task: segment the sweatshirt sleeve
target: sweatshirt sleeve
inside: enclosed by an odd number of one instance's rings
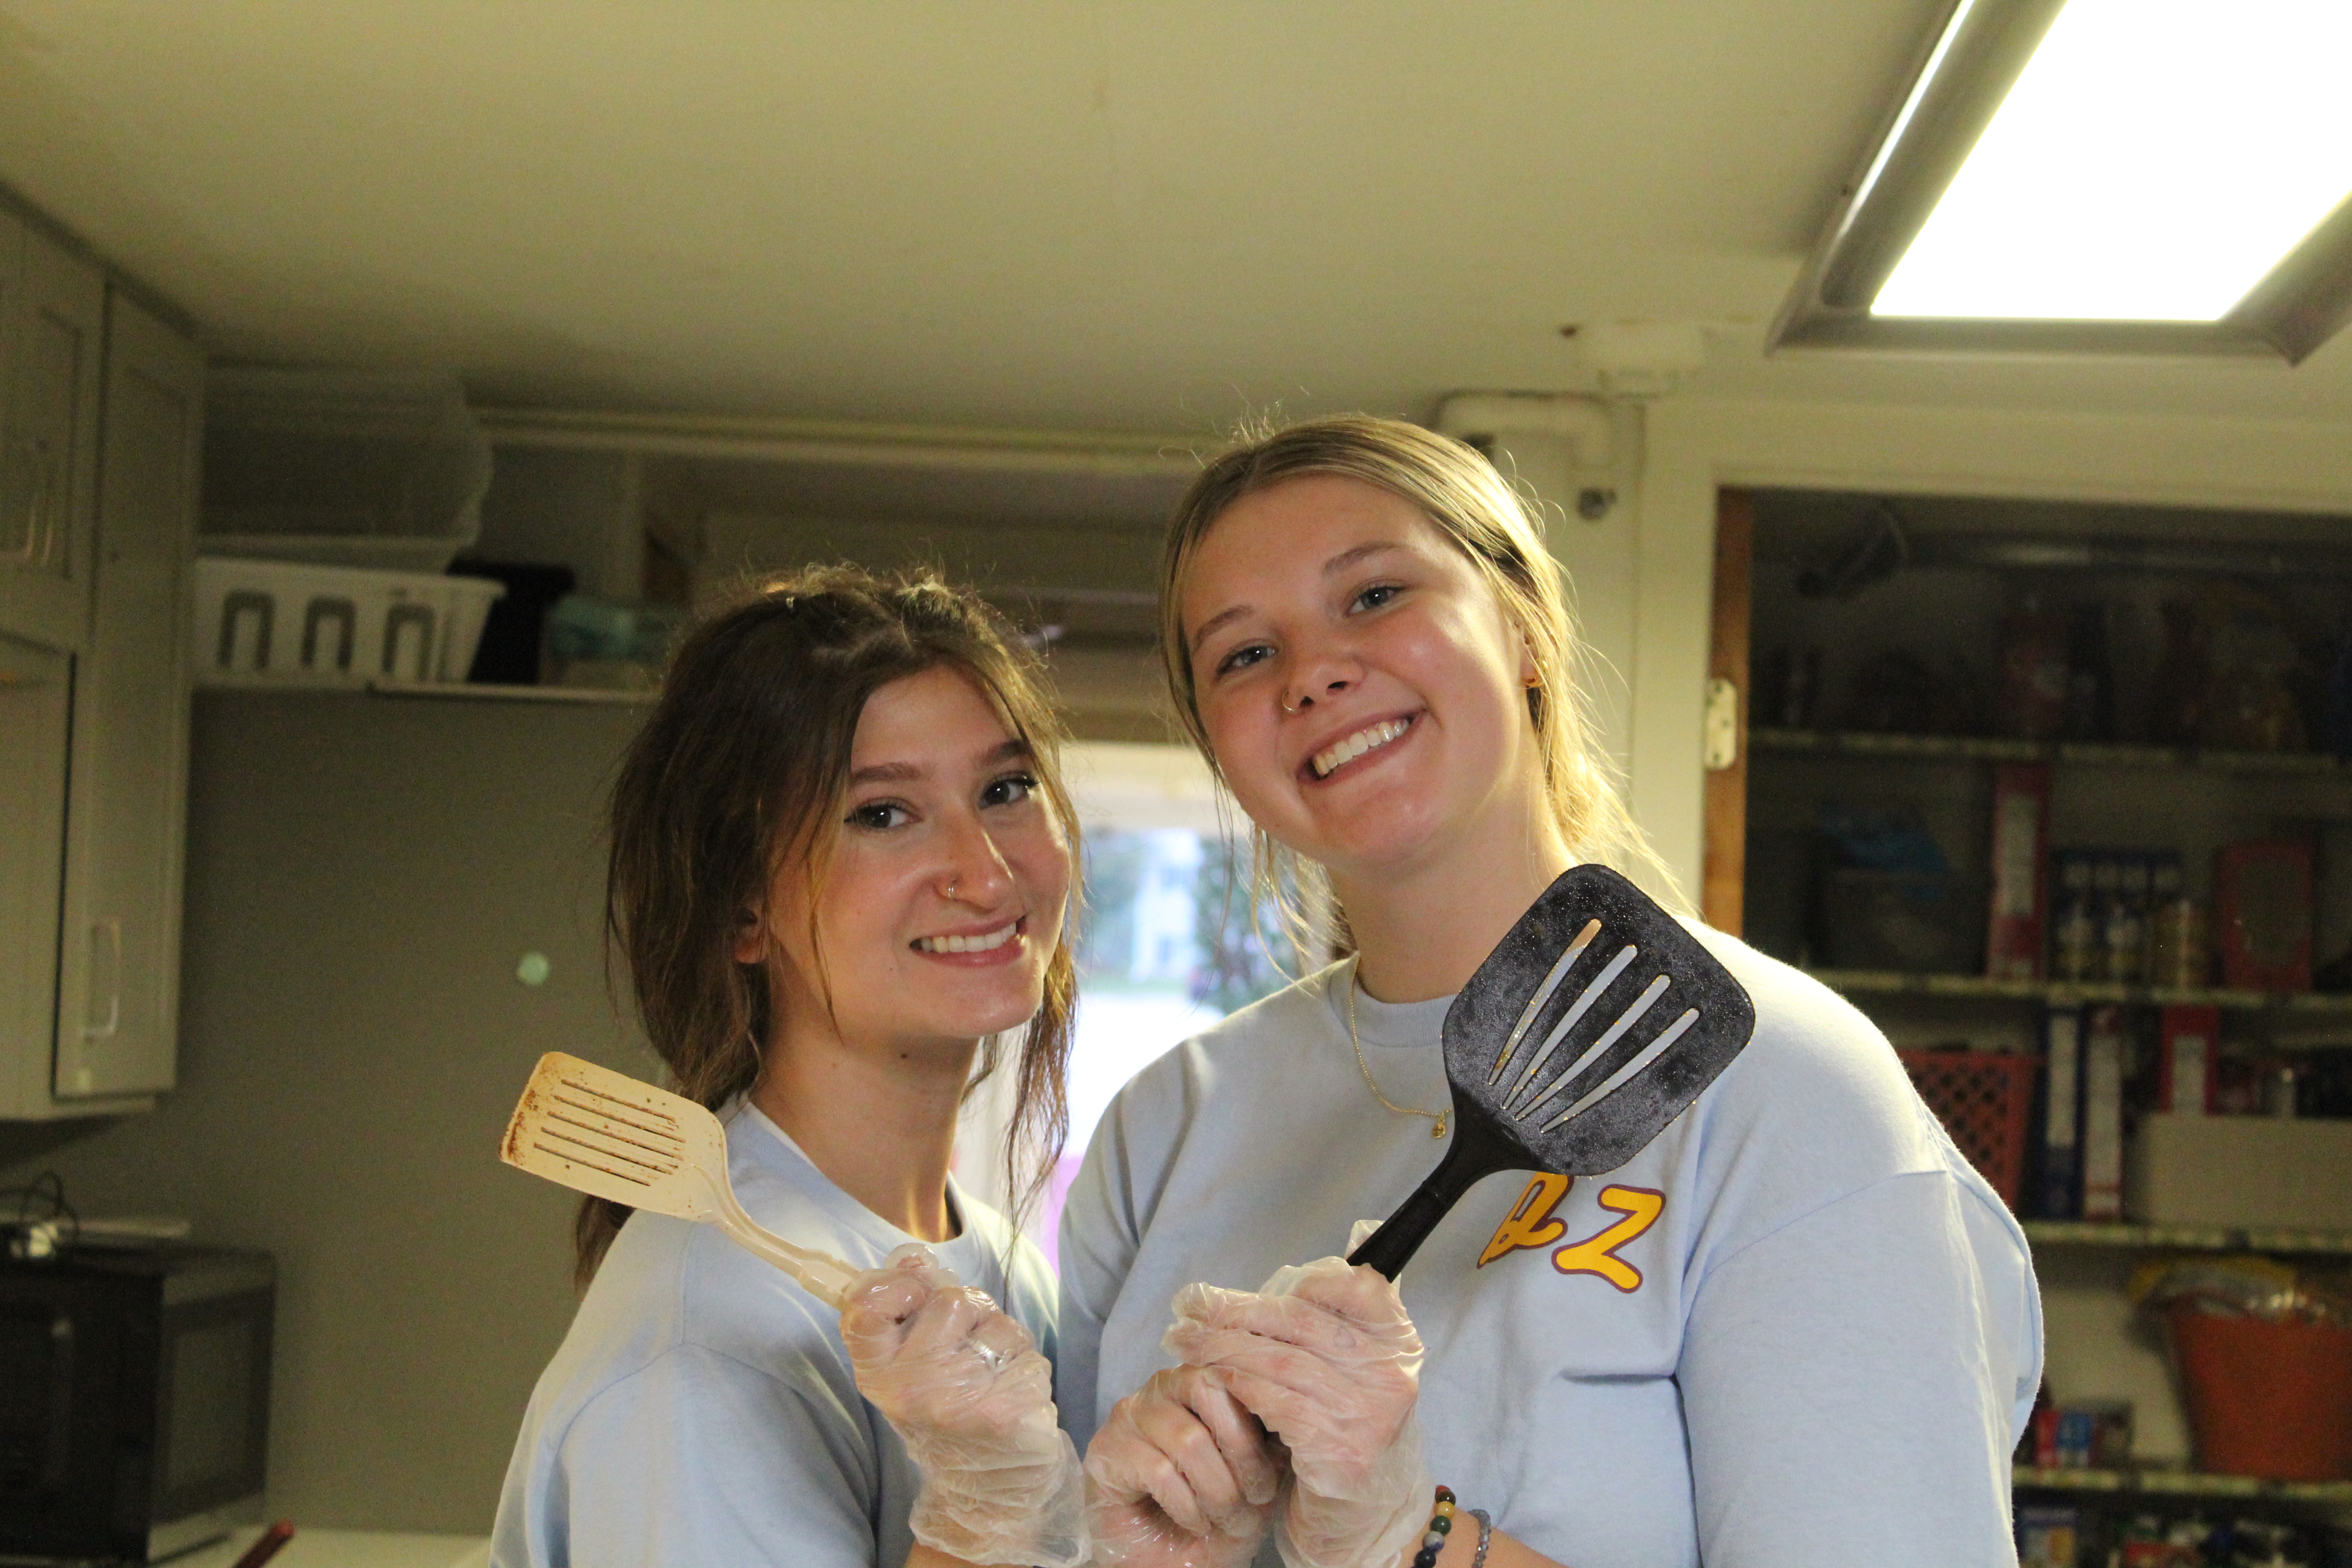
[[[748,1568],[770,1564],[811,1568],[875,1568],[878,1543],[872,1511],[877,1485],[868,1447],[858,1439],[863,1412],[845,1408],[820,1386],[803,1387],[701,1346],[676,1347],[592,1399],[571,1424],[545,1467],[539,1496],[529,1500],[528,1542],[509,1542],[496,1561],[535,1568]]]
[[[1139,1232],[1128,1190],[1122,1094],[1101,1121],[1068,1194],[1060,1224],[1058,1251],[1060,1278],[1057,1321],[1056,1397],[1061,1422],[1083,1457],[1104,1413],[1097,1406],[1104,1326],[1132,1267],[1139,1246]]]
[[[1892,1175],[1795,1219],[1716,1264],[1696,1291],[1679,1368],[1703,1562],[1729,1568],[1790,1568],[1829,1562],[1899,1562],[1926,1568],[2012,1563],[2009,1468],[2021,1411],[2039,1376],[2040,1310],[2029,1268],[1971,1245],[2000,1229],[1968,1211],[1980,1197],[1946,1172]]]

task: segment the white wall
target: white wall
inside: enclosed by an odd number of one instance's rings
[[[1499,438],[1490,455],[1499,468],[1536,496],[1544,515],[1547,544],[1569,576],[1573,617],[1584,657],[1578,673],[1590,716],[1604,746],[1622,769],[1628,760],[1630,677],[1633,663],[1641,549],[1640,454],[1644,408],[1636,403],[1612,408],[1609,464],[1601,469],[1578,468],[1576,443],[1564,437],[1516,430]],[[1586,517],[1579,509],[1580,490],[1600,487],[1613,492],[1614,501],[1598,517]]]
[[[597,829],[605,785],[642,710],[616,705],[386,700],[337,692],[201,691],[194,721],[180,1086],[150,1115],[0,1127],[0,1187],[55,1169],[85,1215],[172,1212],[192,1219],[199,1241],[269,1248],[279,1266],[268,1506],[307,1527],[487,1533],[526,1399],[571,1320],[571,1194],[502,1166],[495,1150],[516,1095],[541,1052],[562,1048],[646,1079],[658,1072],[606,983],[601,930],[604,859]],[[552,962],[543,984],[520,984],[517,960],[531,951]]]

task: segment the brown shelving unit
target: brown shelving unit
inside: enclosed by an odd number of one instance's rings
[[[2303,775],[2344,773],[2352,770],[2332,755],[2310,752],[2258,752],[2090,742],[2043,742],[2004,738],[1890,732],[1759,728],[1749,731],[1749,744],[1758,751],[1903,759],[1970,761],[1991,763],[2044,763],[2134,768],[2179,769],[2194,768],[2230,773]]]
[[[2178,856],[2185,894],[2213,909],[2208,872],[2224,847],[2288,835],[2314,841],[2313,968],[2325,968],[2352,940],[2352,763],[2329,753],[2315,694],[2352,627],[2340,586],[2352,579],[2352,551],[2307,572],[2266,568],[2251,548],[2305,537],[2300,519],[1979,498],[1768,489],[1719,492],[1712,676],[1744,677],[1737,765],[1710,773],[1705,812],[1707,915],[1851,1000],[1900,1047],[2037,1055],[2044,1007],[2115,1005],[2131,1008],[2135,1041],[2168,1005],[2220,1008],[2221,1055],[2322,1056],[2352,1048],[2352,994],[1988,979],[1963,928],[1969,905],[1979,923],[1994,883],[1998,768],[2039,763],[2052,771],[2039,854],[2067,850]],[[2352,1258],[2352,1222],[2313,1215],[2343,1230],[2026,1219],[2050,1322],[2052,1392],[2061,1402],[2127,1397],[2138,1407],[2142,1463],[2105,1469],[2015,1468],[2019,1493],[2104,1514],[2184,1514],[2206,1500],[2255,1515],[2266,1507],[2352,1517],[2352,1482],[2291,1483],[2192,1471],[2185,1412],[2126,1296],[2137,1264],[2166,1253],[2262,1253],[2333,1265]],[[2147,742],[2189,731],[2256,744],[2259,731],[2188,721],[2164,704],[2174,602],[2196,602],[2199,625],[2221,626],[2223,580],[2239,607],[2266,599],[2273,626],[2296,628],[2305,751]],[[1877,930],[1822,894],[1832,834],[1907,826],[1935,839],[1947,893]],[[2048,735],[2047,647],[2020,642],[2043,705],[2014,700],[2011,616],[2067,619],[2068,732],[2116,737],[2103,741],[2027,740],[1990,732],[2017,723]],[[2074,645],[2081,610],[2099,605],[2095,648],[2086,662]],[[2209,681],[2246,652],[2199,642]],[[2093,673],[2088,709],[2070,681]]]
[[[2352,994],[2317,993],[2273,993],[2212,988],[2179,989],[2037,981],[2001,980],[1974,975],[1854,970],[1819,969],[1809,972],[1825,985],[1847,996],[1906,994],[1946,998],[2045,1003],[2055,1005],[2117,1003],[2156,1005],[2202,1004],[2231,1010],[2352,1015]]]
[[[2352,1481],[2294,1482],[2156,1468],[2113,1470],[2042,1468],[2020,1465],[2013,1468],[2013,1488],[2112,1494],[2240,1499],[2352,1508]]]
[[[2102,1247],[2124,1250],[2243,1251],[2307,1255],[2352,1255],[2352,1233],[2306,1229],[2123,1223],[2094,1221],[2030,1219],[2020,1222],[2030,1242],[2037,1247],[2065,1246]]]

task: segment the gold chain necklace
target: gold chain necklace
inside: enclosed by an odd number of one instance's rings
[[[1355,969],[1351,966],[1347,992],[1347,1022],[1356,1061],[1367,1087],[1379,1103],[1391,1112],[1399,1115],[1428,1118],[1433,1121],[1432,1138],[1442,1139],[1445,1136],[1448,1113],[1402,1106],[1393,1103],[1381,1089],[1370,1072],[1357,1032],[1355,997],[1357,988]]]

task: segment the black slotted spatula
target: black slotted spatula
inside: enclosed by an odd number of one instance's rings
[[[1454,1131],[1444,1158],[1398,1210],[1347,1259],[1393,1279],[1462,1195],[1479,1180],[1502,1171],[1538,1171],[1580,1177],[1615,1170],[1633,1157],[1694,1101],[1748,1042],[1754,1025],[1754,1005],[1742,986],[1676,920],[1622,877],[1601,866],[1570,868],[1549,887],[1481,965],[1450,1007],[1442,1029]]]

